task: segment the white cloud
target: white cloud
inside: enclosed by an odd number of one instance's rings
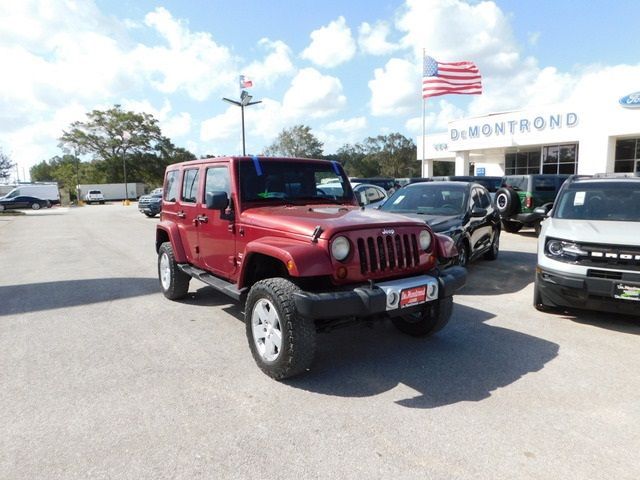
[[[373,25],[365,22],[360,25],[359,30],[359,36],[358,41],[360,48],[364,53],[372,55],[387,55],[399,49],[399,45],[393,44],[387,41],[387,38],[390,33],[390,27],[388,23],[380,21]]]
[[[309,117],[315,118],[322,117],[335,113],[346,106],[346,98],[343,94],[342,82],[336,77],[324,75],[312,68],[306,68],[299,71],[292,81],[291,86],[283,98],[283,109],[286,117],[302,118]]]
[[[171,139],[179,137],[183,137],[191,132],[192,121],[190,113],[182,112],[176,114],[172,114],[172,106],[169,100],[165,99],[161,108],[157,108],[148,100],[124,100],[121,104],[124,110],[128,110],[136,112],[143,112],[151,114],[158,121],[163,134]]]
[[[263,86],[271,87],[280,77],[292,74],[296,70],[291,59],[291,50],[283,41],[272,41],[266,38],[262,38],[258,43],[259,47],[263,48],[268,52],[264,60],[253,62],[242,70],[250,79],[254,81],[254,87],[259,88]]]
[[[344,17],[340,16],[337,20],[331,22],[326,26],[321,27],[310,34],[311,40],[311,44],[302,52],[301,57],[308,60],[321,67],[330,68],[335,67],[352,59],[356,52],[356,44],[352,36],[350,28],[346,25],[346,21]]]
[[[541,33],[538,31],[534,32],[531,32],[527,34],[527,40],[530,46],[536,46],[539,40]]]
[[[403,59],[393,58],[387,62],[384,68],[375,69],[374,78],[367,83],[372,94],[370,107],[372,115],[376,116],[399,115],[406,114],[416,109],[420,104],[420,77],[415,63]]]
[[[360,116],[347,119],[342,119],[331,122],[321,126],[318,130],[313,132],[324,145],[322,149],[326,152],[334,152],[339,148],[346,144],[353,144],[362,141],[368,124],[366,117]]]
[[[214,92],[222,89],[237,80],[237,59],[233,57],[229,49],[216,43],[210,34],[201,32],[191,32],[185,22],[175,19],[165,8],[159,7],[145,16],[145,24],[158,32],[169,46],[153,46],[139,45],[132,53],[135,63],[153,86],[163,93],[174,93],[178,91],[184,91],[195,100],[205,100]]]

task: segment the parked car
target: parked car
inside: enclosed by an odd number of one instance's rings
[[[359,203],[367,208],[374,208],[385,202],[388,197],[387,192],[381,187],[372,184],[358,183],[351,183],[352,189]],[[344,195],[341,183],[327,183],[323,184],[317,185],[317,192],[328,197],[336,197],[340,198]]]
[[[432,177],[432,181],[450,181],[473,182],[478,183],[486,188],[491,194],[495,194],[500,187],[502,186],[503,178],[502,176],[441,176],[439,177]]]
[[[445,326],[452,312],[452,296],[466,281],[466,269],[456,266],[440,270],[438,260],[455,254],[453,243],[447,236],[434,234],[424,222],[379,211],[360,209],[341,164],[324,160],[263,157],[217,157],[171,165],[166,169],[161,220],[156,229],[156,246],[161,291],[167,298],[177,300],[187,295],[191,278],[197,278],[222,293],[244,304],[246,334],[252,355],[260,369],[272,378],[282,379],[307,371],[314,357],[317,334],[357,322],[390,319],[401,332],[416,336],[430,336]],[[342,195],[329,198],[316,190],[327,177],[342,185]]]
[[[524,227],[533,227],[537,235],[540,231],[540,223],[545,217],[535,211],[536,207],[546,206],[548,211],[551,207],[560,188],[569,175],[539,174],[532,175],[510,175],[503,178],[502,185],[495,195],[495,205],[501,216],[503,227],[507,232],[515,233]]]
[[[383,177],[361,178],[354,177],[350,177],[349,180],[352,184],[355,183],[363,183],[372,184],[378,186],[382,188],[388,192],[392,189],[396,189],[396,182],[394,178]]]
[[[428,182],[407,185],[390,197],[380,210],[404,215],[425,221],[435,232],[447,235],[453,239],[459,252],[456,261],[459,266],[466,266],[468,262],[482,256],[490,261],[496,259],[499,252],[500,216],[492,204],[488,190],[479,184],[467,182]]]
[[[85,196],[85,202],[89,204],[95,203],[104,204],[105,202],[105,198],[101,190],[97,190],[93,189],[95,190],[89,190]]]
[[[0,198],[0,211],[11,209],[25,209],[29,208],[35,210],[42,208],[51,208],[51,201],[30,196],[18,195],[10,198],[6,197]]]
[[[604,174],[591,177],[575,176],[565,182],[549,216],[543,223],[539,239],[533,304],[539,311],[555,307],[568,307],[640,315],[640,208],[640,177]],[[545,208],[537,208],[539,215],[546,215]]]
[[[154,217],[160,213],[162,208],[162,189],[156,189],[150,194],[141,196],[138,201],[138,208],[140,212],[151,218]]]

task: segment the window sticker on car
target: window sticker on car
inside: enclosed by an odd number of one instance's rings
[[[400,195],[393,203],[395,205],[399,204],[400,203],[404,200],[405,196],[404,195]]]
[[[584,191],[579,191],[575,193],[574,202],[574,206],[582,206],[584,205],[586,192]]]

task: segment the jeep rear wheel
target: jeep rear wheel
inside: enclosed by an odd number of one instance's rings
[[[294,302],[294,293],[300,290],[295,284],[285,278],[272,278],[258,281],[251,289],[246,300],[245,313],[246,334],[254,360],[263,372],[274,379],[279,380],[294,376],[307,370],[314,358],[316,345],[316,330],[313,321],[303,317],[297,313]]]
[[[445,297],[430,303],[422,310],[413,314],[392,318],[392,322],[397,329],[406,334],[413,336],[420,337],[431,336],[444,328],[448,322],[452,313],[453,301],[453,297]]]
[[[179,269],[177,262],[176,262],[172,247],[170,242],[165,242],[159,247],[158,266],[158,271],[161,289],[166,298],[173,300],[184,298],[188,292],[189,284],[191,277]]]

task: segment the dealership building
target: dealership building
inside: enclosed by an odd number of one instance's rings
[[[418,160],[422,161],[422,176],[433,176],[433,164],[438,161],[449,162],[448,172],[457,175],[500,175],[546,173],[592,174],[606,172],[635,172],[640,175],[640,92],[612,94],[608,91],[608,95],[595,99],[587,104],[576,105],[560,104],[537,109],[496,113],[450,121],[447,133],[428,134],[417,138],[417,150]]]

